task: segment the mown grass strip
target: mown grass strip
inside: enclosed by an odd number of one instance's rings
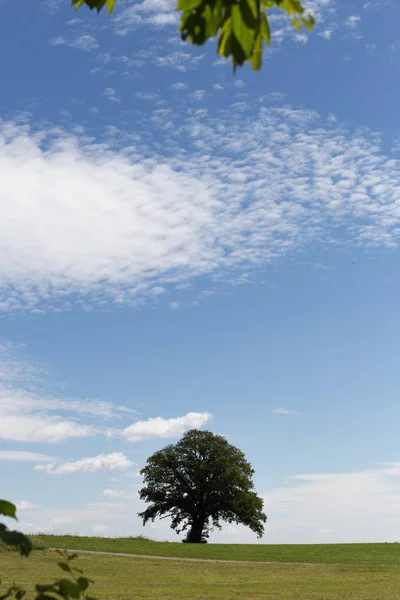
[[[33,541],[38,545],[48,548],[52,547],[110,552],[118,552],[152,556],[230,560],[264,562],[279,562],[302,563],[356,565],[400,565],[400,544],[395,543],[369,544],[337,544],[315,545],[221,544],[201,544],[197,545],[168,542],[158,542],[137,538],[104,538],[73,536],[56,536],[42,535],[33,537]]]

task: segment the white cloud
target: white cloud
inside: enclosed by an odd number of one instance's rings
[[[94,524],[92,527],[92,531],[94,534],[103,535],[107,533],[108,529],[108,527],[104,525],[98,524]]]
[[[9,461],[32,462],[51,462],[55,460],[55,458],[51,456],[43,454],[32,452],[26,451],[4,450],[0,450],[0,461]]]
[[[205,55],[204,54],[197,56],[192,53],[188,52],[180,51],[175,51],[168,54],[165,54],[156,58],[156,65],[159,67],[167,67],[175,69],[182,72],[189,70],[195,69],[198,65],[203,59]]]
[[[44,5],[47,11],[50,15],[54,15],[57,12],[61,5],[61,0],[44,0]]]
[[[155,101],[159,99],[159,95],[155,93],[151,92],[147,92],[137,91],[135,95],[138,98],[145,101]]]
[[[177,82],[169,86],[173,89],[178,90],[186,90],[188,86],[185,83],[181,82]]]
[[[18,511],[26,511],[33,510],[39,508],[39,505],[32,503],[28,501],[18,501],[15,503]]]
[[[76,473],[84,473],[106,471],[118,471],[125,470],[135,465],[135,463],[129,459],[121,452],[117,452],[109,454],[103,454],[93,457],[87,457],[79,460],[62,463],[58,463],[54,462],[49,464],[43,465],[39,464],[33,468],[38,471],[42,471],[52,475],[60,475]]]
[[[107,101],[119,103],[122,101],[116,96],[116,91],[114,88],[108,87],[103,91],[103,95],[109,100]]]
[[[400,187],[399,164],[381,151],[377,137],[364,131],[350,134],[337,123],[325,122],[314,111],[261,107],[257,115],[246,118],[228,107],[213,117],[206,109],[189,107],[179,115],[172,105],[152,112],[146,126],[156,128],[165,155],[143,148],[131,134],[117,131],[105,142],[96,144],[83,133],[54,129],[36,131],[27,124],[3,123],[0,129],[0,170],[3,175],[0,196],[0,310],[71,309],[72,301],[82,307],[109,302],[133,304],[144,301],[155,288],[167,288],[169,283],[186,283],[197,276],[218,275],[263,264],[317,241],[397,247],[400,237],[398,191]],[[178,141],[186,138],[190,153]]]
[[[344,23],[345,25],[346,26],[352,29],[356,28],[361,20],[361,17],[359,16],[354,15],[347,17]]]
[[[30,521],[24,520],[20,520],[19,525],[19,529],[26,533],[35,533],[39,532],[48,533],[63,533],[70,534],[72,530],[76,535],[83,534],[89,535],[95,532],[91,528],[96,527],[100,524],[111,532],[120,536],[126,535],[126,528],[129,521],[128,516],[132,517],[132,499],[129,503],[103,502],[82,504],[73,508],[60,508],[56,509],[49,507],[44,507],[35,510],[35,518],[30,517]],[[133,520],[136,526],[136,531],[142,531],[141,523],[138,518]]]
[[[95,400],[63,398],[47,392],[45,388],[49,381],[49,374],[31,364],[24,356],[24,349],[9,343],[1,343],[0,348],[0,426],[0,439],[23,442],[53,443],[73,438],[87,437],[100,433],[108,433],[104,427],[90,425],[80,422],[81,418],[88,415],[101,419],[119,419],[136,411],[128,407]],[[34,456],[46,456],[32,453],[3,451],[3,461],[7,455],[9,460],[27,460]],[[67,418],[59,413],[68,413]]]
[[[0,389],[0,410],[1,414],[0,423],[0,439],[24,442],[32,442],[53,443],[73,438],[86,437],[94,434],[96,430],[92,427],[87,425],[77,423],[71,420],[63,419],[57,416],[35,412],[41,404],[40,399],[36,402],[34,398],[6,389]]]
[[[23,442],[55,443],[73,438],[85,437],[101,434],[111,437],[121,435],[132,441],[149,438],[179,435],[187,428],[200,426],[212,417],[209,413],[189,413],[185,416],[173,419],[158,418],[138,422],[125,429],[82,423],[77,420],[81,417],[89,415],[102,419],[126,417],[137,411],[123,405],[114,405],[100,401],[80,399],[64,399],[37,391],[40,386],[43,373],[23,359],[21,350],[9,344],[2,344],[0,348],[0,372],[3,383],[0,387],[0,439]],[[36,464],[35,470],[53,474],[62,474],[66,473],[123,470],[135,465],[123,453],[102,454],[98,456],[60,464],[54,457],[27,451],[1,450],[0,460],[28,461],[47,464]],[[64,411],[70,414],[69,418],[64,418],[59,414]]]
[[[157,28],[161,28],[172,25],[176,25],[179,21],[179,19],[176,13],[167,14],[166,12],[161,14],[156,14],[147,18],[146,23],[151,25]]]
[[[159,28],[177,24],[179,20],[175,10],[176,6],[172,0],[145,0],[130,6],[126,6],[113,21],[117,35],[125,35],[140,26],[146,25]]]
[[[332,36],[333,32],[333,29],[326,29],[324,30],[318,34],[320,36],[327,40],[330,40]]]
[[[265,495],[265,508],[268,518],[266,542],[278,543],[359,542],[400,541],[400,463],[394,462],[372,470],[344,473],[299,474],[290,478],[290,485],[269,491]]]
[[[187,429],[198,428],[211,419],[212,415],[206,412],[200,413],[191,412],[181,417],[166,419],[161,417],[151,418],[146,421],[138,421],[134,423],[129,427],[122,431],[122,435],[130,441],[134,442],[152,438],[163,437],[178,437],[184,433]]]
[[[194,102],[198,102],[203,101],[206,95],[206,94],[205,90],[197,90],[190,94],[190,97]]]
[[[131,492],[124,490],[106,489],[100,494],[103,496],[107,498],[116,498],[123,499],[138,498],[138,493],[136,492]]]
[[[284,40],[287,44],[288,38],[297,41],[303,42],[303,37],[309,37],[310,33],[312,35],[316,32],[308,32],[304,27],[302,30],[302,38],[298,39],[298,35],[297,31],[292,25],[286,13],[282,12],[270,14],[270,20],[272,33],[271,37],[272,43],[272,51],[276,50]],[[335,0],[308,0],[306,6],[307,14],[311,14],[315,17],[316,23],[315,29],[333,27],[337,25],[337,12]]]
[[[300,474],[289,478],[288,485],[270,490],[263,494],[265,501],[265,511],[268,517],[265,536],[259,543],[328,543],[400,541],[400,462],[393,462],[370,470],[345,473],[328,473]],[[110,494],[105,496],[109,501],[87,503],[76,507],[56,508],[47,507],[35,509],[34,517],[21,522],[21,530],[28,532],[46,531],[52,533],[79,533],[91,535],[93,525],[102,524],[112,536],[122,536],[143,534],[155,539],[176,541],[178,536],[169,529],[168,520],[157,521],[143,529],[140,519],[131,517],[144,506],[136,497],[128,498]],[[257,542],[253,533],[244,527],[224,525],[222,531],[213,533],[212,541],[247,543]]]
[[[299,43],[303,44],[307,43],[309,36],[306,34],[308,33],[299,33],[294,35],[294,40]]]
[[[263,494],[267,516],[266,535],[259,543],[328,543],[400,541],[400,463],[396,462],[367,471],[343,473],[302,474],[290,478],[289,485],[271,490]],[[100,523],[106,528],[109,535],[122,536],[143,534],[155,539],[176,541],[178,536],[170,530],[168,521],[158,521],[143,528],[139,518],[126,518],[142,509],[143,505],[136,497],[126,498],[108,495],[109,502],[88,503],[74,508],[51,508],[35,509],[35,518],[21,522],[21,530],[28,532],[47,531],[51,533],[69,533],[74,532],[89,535],[93,532],[92,527]],[[224,525],[222,531],[213,533],[212,541],[246,543],[257,542],[253,533],[242,527]]]
[[[270,411],[274,414],[281,415],[288,415],[299,414],[297,410],[288,409],[284,408],[275,408],[277,409],[273,409]]]
[[[92,35],[83,34],[70,38],[66,38],[63,36],[59,36],[55,37],[50,40],[50,44],[54,46],[65,45],[76,49],[85,51],[90,52],[100,47],[96,40]]]

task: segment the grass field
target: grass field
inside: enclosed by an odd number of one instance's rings
[[[136,538],[106,538],[67,536],[33,536],[32,538],[37,544],[46,548],[63,548],[127,553],[156,556],[167,556],[183,558],[198,558],[234,560],[315,563],[320,564],[369,565],[398,565],[400,571],[400,544],[340,544],[318,545],[274,545],[256,544],[252,545],[238,544],[183,544],[179,542],[158,542]]]
[[[95,582],[91,593],[101,600],[151,600],[193,599],[212,600],[226,599],[267,600],[392,600],[400,598],[400,569],[393,565],[314,565],[279,563],[272,564],[254,563],[244,564],[191,562],[152,560],[106,556],[83,555],[75,562]],[[47,551],[35,551],[29,559],[22,559],[12,553],[0,553],[0,569],[3,576],[3,585],[15,581],[25,586],[28,590],[33,588],[33,582],[48,582],[60,576],[55,553]]]
[[[35,536],[35,543],[46,546],[136,553],[145,555],[176,556],[246,560],[256,560],[248,563],[192,562],[81,554],[75,562],[94,583],[91,593],[100,600],[165,600],[180,599],[225,600],[229,599],[260,600],[400,600],[400,555],[398,544],[322,545],[318,546],[210,545],[194,546],[176,543],[162,543],[131,539],[84,538],[68,536]],[[5,585],[15,581],[32,591],[34,582],[46,583],[63,575],[57,567],[58,556],[49,550],[35,550],[28,559],[22,559],[14,552],[0,552],[0,575]]]

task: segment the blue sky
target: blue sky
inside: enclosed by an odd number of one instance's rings
[[[18,503],[21,528],[28,532],[128,535],[144,534],[155,539],[177,539],[164,520],[144,528],[138,518],[140,479],[138,472],[152,452],[176,440],[190,427],[208,427],[244,450],[256,471],[255,482],[268,516],[265,543],[400,540],[399,381],[397,363],[400,336],[399,297],[400,148],[397,74],[400,68],[399,8],[394,1],[341,3],[330,0],[306,2],[318,21],[312,34],[297,33],[281,18],[272,18],[273,42],[259,74],[245,67],[233,75],[230,65],[217,58],[215,42],[199,49],[180,42],[173,1],[149,0],[118,6],[111,20],[82,9],[77,13],[60,0],[0,4],[1,83],[0,106],[0,479],[7,482],[3,494]],[[228,525],[211,538],[215,541],[257,541],[251,531]]]

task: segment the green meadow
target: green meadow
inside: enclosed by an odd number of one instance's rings
[[[1,571],[4,585],[15,581],[32,590],[35,582],[47,582],[59,577],[58,556],[51,548],[61,548],[102,552],[117,552],[148,557],[81,554],[75,562],[94,583],[90,593],[100,600],[183,599],[230,599],[325,600],[348,599],[361,600],[400,599],[400,544],[290,545],[223,545],[216,544],[192,545],[179,543],[159,542],[131,538],[115,539],[66,536],[34,536],[36,549],[28,559],[21,558],[14,552],[0,552]],[[170,558],[192,560],[167,560]],[[218,562],[223,560],[236,562]]]

